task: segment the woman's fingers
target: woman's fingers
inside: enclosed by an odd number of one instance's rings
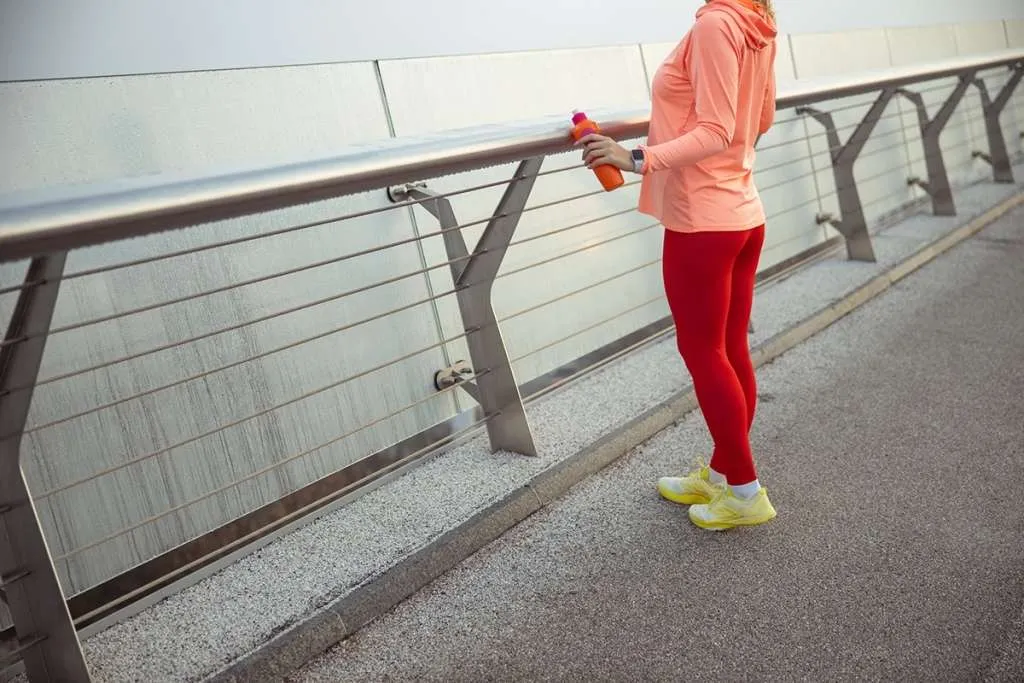
[[[597,165],[602,165],[608,163],[608,159],[610,158],[610,152],[605,150],[593,152],[586,156],[584,160],[586,165],[591,168]]]
[[[584,149],[605,148],[613,147],[616,143],[608,138],[600,138],[584,143]]]
[[[618,145],[612,138],[598,134],[590,134],[582,138],[577,142],[583,146],[582,158],[586,167],[591,168],[602,165],[609,164],[614,164],[614,155]]]
[[[585,146],[583,154],[583,160],[586,161],[590,160],[596,155],[600,155],[605,156],[609,155],[614,147],[614,143],[608,139],[604,140],[593,142]]]
[[[579,139],[576,144],[588,145],[589,144],[602,141],[608,141],[611,139],[606,136],[594,133],[591,133]]]

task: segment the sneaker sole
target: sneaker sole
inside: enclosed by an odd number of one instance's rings
[[[689,505],[706,504],[710,502],[710,498],[699,494],[677,494],[673,492],[664,490],[658,486],[658,491],[661,497],[671,502],[683,505]]]
[[[713,531],[723,531],[740,527],[761,525],[771,521],[777,516],[777,512],[773,510],[772,514],[762,517],[746,519],[729,522],[709,522],[702,519],[696,518],[692,515],[689,515],[691,521],[700,528]]]

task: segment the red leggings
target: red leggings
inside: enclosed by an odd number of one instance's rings
[[[666,230],[663,257],[663,274],[667,298],[676,327],[679,350],[692,377],[697,398],[714,443],[711,467],[726,476],[729,484],[740,485],[752,482],[757,478],[749,440],[749,432],[754,419],[757,395],[755,374],[749,350],[748,333],[757,267],[764,240],[764,225],[749,231],[683,233]]]

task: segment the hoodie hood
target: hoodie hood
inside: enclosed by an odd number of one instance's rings
[[[764,48],[777,36],[777,29],[774,21],[757,9],[751,0],[711,0],[696,12],[698,18],[708,12],[720,12],[726,14],[742,32],[745,38],[747,46],[757,51]]]

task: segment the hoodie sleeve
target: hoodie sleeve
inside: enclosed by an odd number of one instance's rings
[[[760,117],[758,131],[759,135],[763,135],[770,129],[774,122],[776,107],[776,80],[774,68],[775,57],[774,52],[776,48],[773,42],[772,49],[773,53],[771,61],[772,68],[769,69],[768,80]]]
[[[736,126],[736,118],[742,37],[735,35],[734,28],[722,12],[709,12],[697,21],[691,31],[688,67],[690,79],[693,84],[697,124],[694,129],[673,140],[645,148],[646,160],[644,172],[657,171],[694,165],[704,159],[724,151],[731,145]]]

